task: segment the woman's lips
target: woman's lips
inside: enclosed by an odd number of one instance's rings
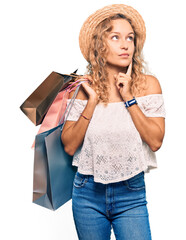
[[[119,56],[124,58],[128,58],[129,56],[129,54],[120,54]]]

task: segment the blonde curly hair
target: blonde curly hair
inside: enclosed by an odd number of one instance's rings
[[[105,67],[107,62],[106,61],[106,57],[108,53],[108,49],[106,43],[106,38],[109,32],[111,32],[113,27],[112,24],[112,20],[118,19],[122,18],[127,20],[131,25],[135,33],[134,43],[135,49],[133,57],[132,77],[131,86],[131,93],[135,96],[141,93],[146,87],[146,77],[144,73],[148,72],[147,71],[147,67],[143,66],[148,64],[144,60],[142,49],[143,47],[139,37],[138,31],[133,25],[130,19],[122,14],[117,14],[113,16],[108,18],[103,21],[97,26],[92,38],[92,43],[89,50],[89,61],[87,66],[87,70],[86,74],[90,75],[92,77],[93,81],[90,86],[94,89],[98,96],[99,100],[107,105],[109,98],[109,85],[107,80],[108,78],[108,74]]]

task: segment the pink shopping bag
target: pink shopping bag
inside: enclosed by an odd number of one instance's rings
[[[50,107],[41,125],[37,134],[47,131],[57,126],[59,122],[65,111],[67,104],[67,100],[69,96],[69,93],[76,88],[76,87],[80,85],[78,83],[74,88],[73,85],[74,85],[81,80],[77,80],[71,84],[65,89],[57,94],[57,95]],[[32,148],[34,148],[35,144],[35,140],[32,145]]]

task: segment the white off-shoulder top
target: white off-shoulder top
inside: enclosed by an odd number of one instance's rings
[[[126,180],[136,175],[142,171],[148,172],[152,169],[157,167],[156,155],[145,142],[141,139],[140,135],[135,126],[130,115],[129,110],[125,107],[124,102],[112,102],[106,106],[102,103],[97,104],[96,106],[85,135],[82,145],[78,148],[73,157],[72,165],[77,166],[80,173],[94,176],[94,181],[105,184],[122,181]],[[152,94],[136,98],[138,105],[146,117],[166,117],[163,95],[161,94]],[[74,103],[67,119],[69,121],[77,121],[84,109],[88,101],[86,100],[75,99]],[[67,104],[69,103],[70,99],[68,99]]]

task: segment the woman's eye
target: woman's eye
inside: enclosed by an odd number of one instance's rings
[[[119,36],[116,35],[112,36],[112,39],[115,39],[113,38],[118,39],[118,37]]]
[[[131,36],[127,37],[130,38],[131,41],[133,41],[133,37]]]

